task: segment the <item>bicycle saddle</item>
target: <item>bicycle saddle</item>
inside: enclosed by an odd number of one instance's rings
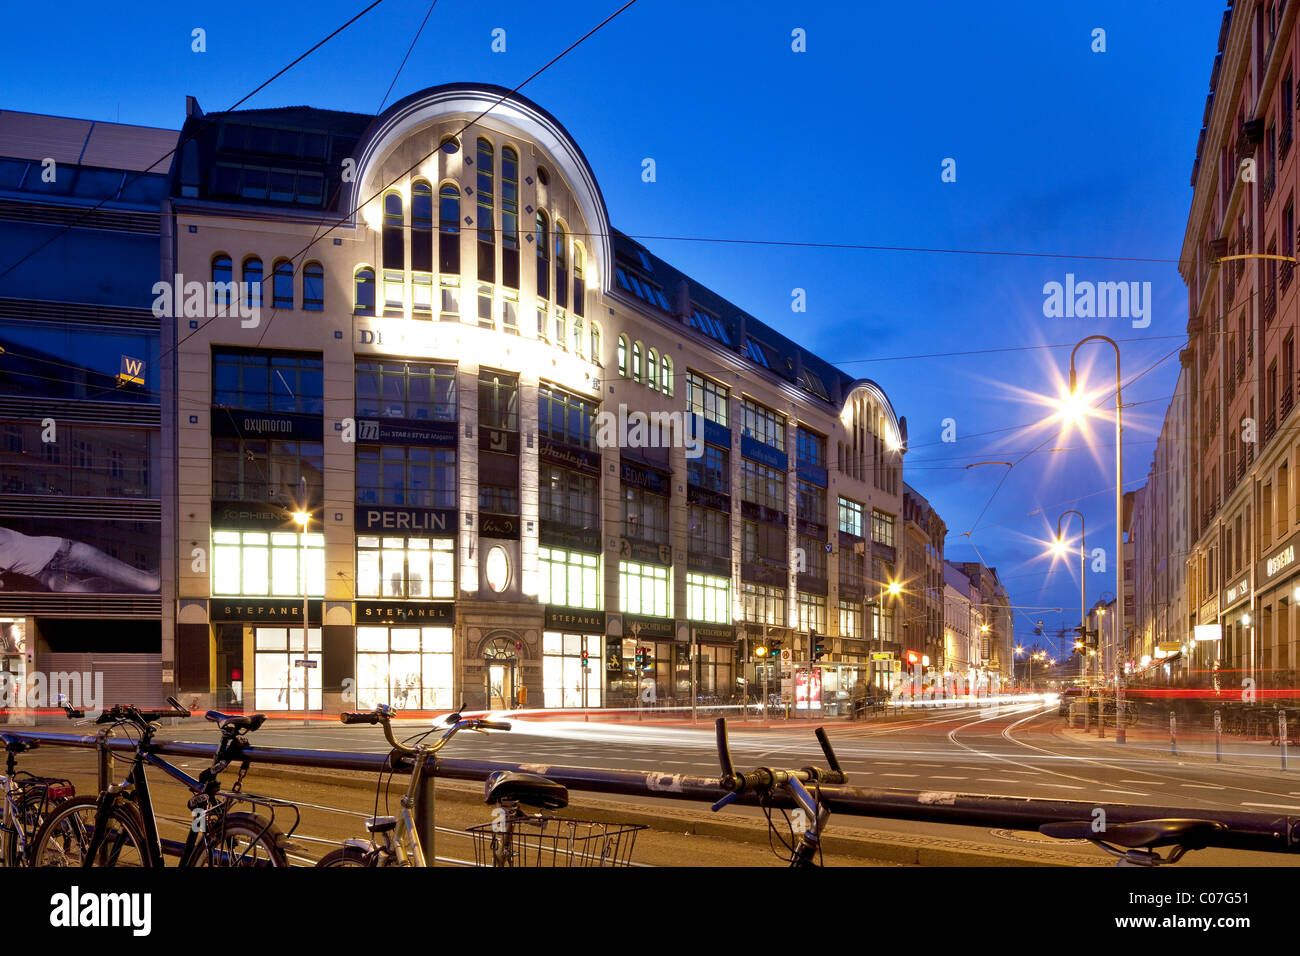
[[[266,719],[266,715],[261,713],[249,715],[228,715],[215,710],[210,710],[205,715],[208,720],[216,722],[221,730],[225,731],[229,728],[251,732],[255,731],[262,726]]]
[[[561,784],[539,775],[512,771],[496,771],[487,778],[485,785],[485,802],[493,806],[505,800],[544,810],[555,810],[565,808],[568,802],[567,789]]]
[[[4,749],[8,752],[16,754],[23,753],[37,748],[39,742],[25,740],[7,733],[0,733],[0,741],[3,741]]]
[[[1178,845],[1190,850],[1204,849],[1211,834],[1228,829],[1224,824],[1214,821],[1180,818],[1158,819],[1110,825],[1103,831],[1094,833],[1092,821],[1075,821],[1047,824],[1039,826],[1039,832],[1054,838],[1098,840],[1128,848],[1150,848]]]

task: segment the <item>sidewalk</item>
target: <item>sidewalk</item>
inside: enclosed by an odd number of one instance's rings
[[[1192,729],[1180,728],[1172,747],[1168,727],[1155,728],[1149,719],[1141,720],[1137,726],[1125,726],[1125,744],[1116,744],[1113,714],[1105,727],[1105,736],[1100,738],[1094,721],[1087,732],[1080,725],[1070,726],[1063,723],[1059,730],[1060,735],[1072,742],[1089,743],[1099,746],[1108,745],[1116,754],[1123,749],[1167,757],[1176,761],[1193,760],[1226,767],[1232,766],[1254,770],[1282,770],[1282,747],[1264,738],[1222,734],[1219,743],[1222,760],[1216,758],[1215,736],[1212,731],[1198,726]],[[1291,743],[1285,750],[1289,772],[1300,772],[1300,748]]]

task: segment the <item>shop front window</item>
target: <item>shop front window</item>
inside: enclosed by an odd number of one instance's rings
[[[318,710],[322,709],[321,632],[319,627],[308,628],[306,649],[304,648],[303,629],[299,627],[256,627],[254,640],[255,660],[254,708],[259,711]]]
[[[543,706],[547,708],[578,707],[599,707],[601,686],[601,636],[543,632]],[[582,655],[585,650],[588,656],[587,667],[583,667]]]
[[[448,627],[362,626],[357,628],[357,702],[360,709],[372,709],[382,703],[400,710],[407,709],[437,710],[453,708],[453,629]]]
[[[361,598],[432,599],[453,597],[454,561],[454,539],[357,536],[357,562],[356,595]]]
[[[324,536],[320,534],[299,534],[291,532],[259,532],[213,531],[213,596],[302,596],[304,592],[304,574],[308,596],[324,597]]]

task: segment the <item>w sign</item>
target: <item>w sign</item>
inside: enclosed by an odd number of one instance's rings
[[[142,386],[144,382],[143,372],[144,364],[143,360],[121,355],[121,369],[117,377],[118,385],[133,384]]]

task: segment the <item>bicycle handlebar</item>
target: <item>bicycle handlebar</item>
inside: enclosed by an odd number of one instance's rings
[[[374,724],[378,723],[380,719],[378,714],[373,712],[366,713],[354,712],[345,712],[339,714],[340,722],[346,725],[359,724]]]
[[[825,770],[812,766],[796,770],[775,770],[763,767],[748,773],[737,773],[730,753],[726,718],[719,717],[715,723],[717,744],[722,774],[719,785],[734,795],[749,790],[769,790],[783,786],[793,779],[803,783],[843,784],[847,778],[839,763],[823,728],[816,728],[816,736],[831,769]],[[726,800],[716,805],[716,810],[732,800]]]
[[[344,712],[339,715],[340,722],[346,725],[359,724],[381,724],[387,740],[394,751],[407,756],[429,755],[441,749],[455,733],[461,730],[487,730],[510,731],[512,726],[509,722],[478,719],[458,719],[451,725],[437,742],[413,747],[399,741],[393,735],[391,722],[394,712],[385,705],[381,705],[372,712]],[[459,713],[451,716],[459,718]]]

